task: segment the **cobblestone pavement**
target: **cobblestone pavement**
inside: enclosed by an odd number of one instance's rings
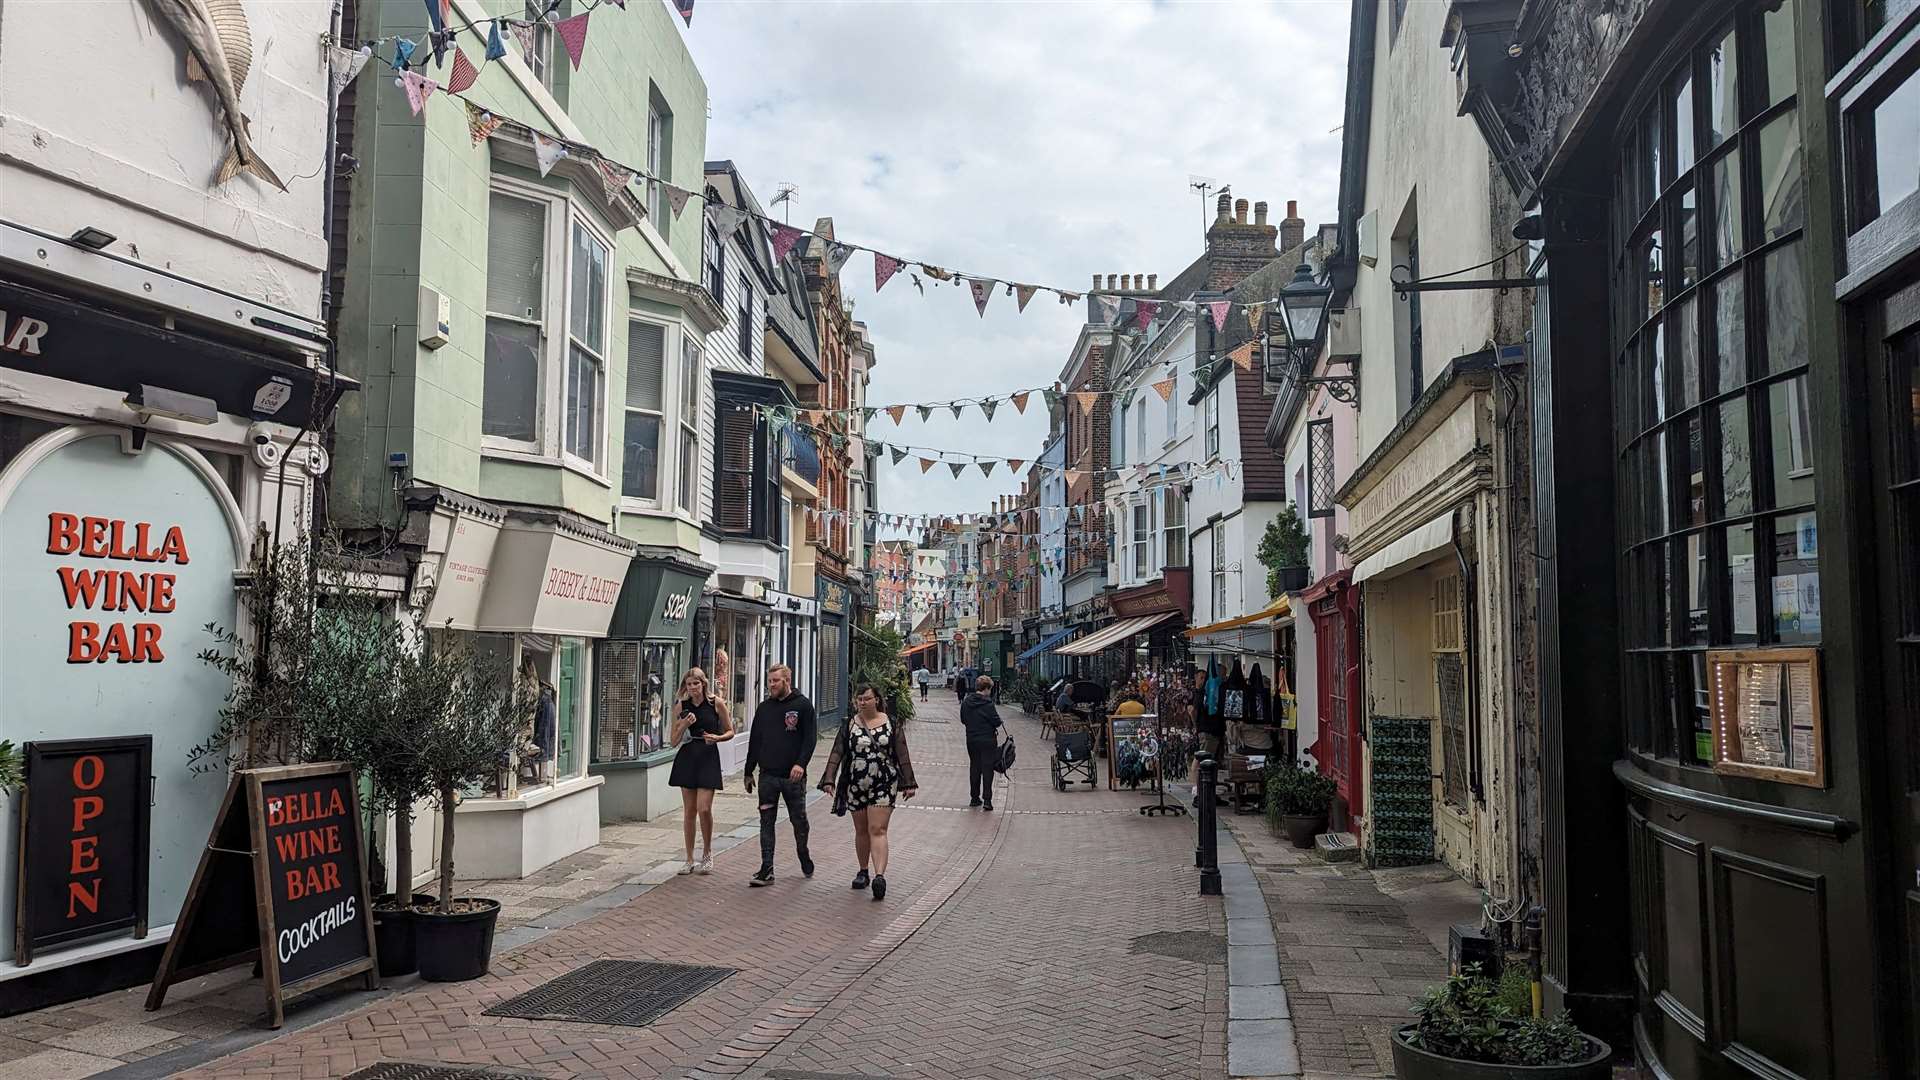
[[[470,983],[406,987],[337,1018],[272,1038],[184,1074],[195,1077],[332,1077],[384,1061],[478,1065],[534,1076],[747,1077],[1219,1077],[1225,1074],[1226,1009],[1223,918],[1219,903],[1197,896],[1191,819],[1148,819],[1134,812],[1147,799],[1138,792],[1050,788],[1047,750],[1030,721],[1009,710],[1023,758],[990,814],[967,808],[963,743],[952,696],[935,696],[912,731],[922,795],[894,817],[890,896],[878,905],[846,886],[855,869],[847,821],[813,808],[815,878],[800,876],[784,825],[774,887],[746,889],[758,852],[751,840],[719,854],[712,877],[676,878],[495,957],[492,975]],[[734,975],[646,1027],[526,1021],[481,1015],[487,1008],[602,957],[734,967]],[[627,857],[604,845],[562,875],[594,874]],[[566,901],[554,885],[524,890],[529,898]]]
[[[1222,819],[1241,846],[1268,906],[1304,1077],[1387,1077],[1393,1075],[1389,1038],[1393,1030],[1409,1021],[1414,998],[1444,977],[1447,926],[1479,921],[1479,892],[1440,865],[1371,871],[1357,863],[1328,864],[1271,832],[1262,817],[1223,813]]]

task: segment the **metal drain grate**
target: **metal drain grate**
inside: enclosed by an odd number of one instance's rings
[[[831,1073],[785,1070],[772,1070],[767,1075],[767,1080],[889,1080],[888,1077],[878,1074],[854,1073]]]
[[[541,1080],[535,1074],[515,1073],[465,1066],[400,1062],[381,1062],[347,1075],[344,1080]]]
[[[1227,958],[1227,941],[1222,935],[1206,932],[1181,931],[1152,933],[1133,938],[1129,951],[1134,954],[1149,953],[1205,964],[1224,964]]]
[[[485,1015],[529,1019],[635,1026],[647,1026],[732,975],[737,969],[642,961],[600,960],[485,1010]]]

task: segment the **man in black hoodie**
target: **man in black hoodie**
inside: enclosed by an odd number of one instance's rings
[[[970,806],[982,807],[986,811],[992,811],[993,778],[998,757],[995,732],[1004,725],[992,700],[993,680],[982,674],[974,680],[974,692],[964,698],[961,705],[961,718],[965,731],[970,766],[969,771]]]
[[[800,867],[805,876],[811,877],[815,868],[808,849],[809,824],[806,812],[806,769],[817,742],[817,715],[809,698],[792,690],[792,672],[789,666],[780,663],[769,670],[767,682],[769,695],[756,709],[750,729],[745,769],[745,788],[751,793],[755,788],[758,769],[760,823],[761,867],[749,882],[755,887],[773,883],[775,828],[779,804],[784,799],[792,825]]]

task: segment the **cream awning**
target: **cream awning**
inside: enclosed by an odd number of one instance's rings
[[[1191,639],[1238,628],[1266,620],[1286,617],[1292,612],[1289,597],[1282,595],[1269,606],[1257,612],[1185,630],[1185,636]]]
[[[1156,614],[1125,619],[1054,650],[1054,655],[1091,655],[1117,644],[1144,630],[1173,617],[1179,613],[1170,611]]]
[[[1453,541],[1453,513],[1450,509],[1389,543],[1386,547],[1362,560],[1355,568],[1351,580],[1356,585],[1374,576],[1392,576],[1426,560],[1435,552],[1450,546]]]

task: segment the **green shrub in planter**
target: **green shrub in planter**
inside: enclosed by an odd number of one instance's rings
[[[1267,815],[1277,824],[1280,818],[1288,816],[1320,817],[1328,814],[1336,789],[1335,782],[1330,778],[1290,761],[1274,761],[1265,769],[1264,784]]]
[[[1398,1036],[1407,1046],[1455,1061],[1511,1068],[1564,1068],[1604,1066],[1607,1045],[1580,1031],[1565,1014],[1547,1020],[1514,1009],[1512,988],[1480,973],[1478,965],[1469,965],[1466,971],[1429,990],[1414,1007],[1419,1021],[1402,1029]]]

